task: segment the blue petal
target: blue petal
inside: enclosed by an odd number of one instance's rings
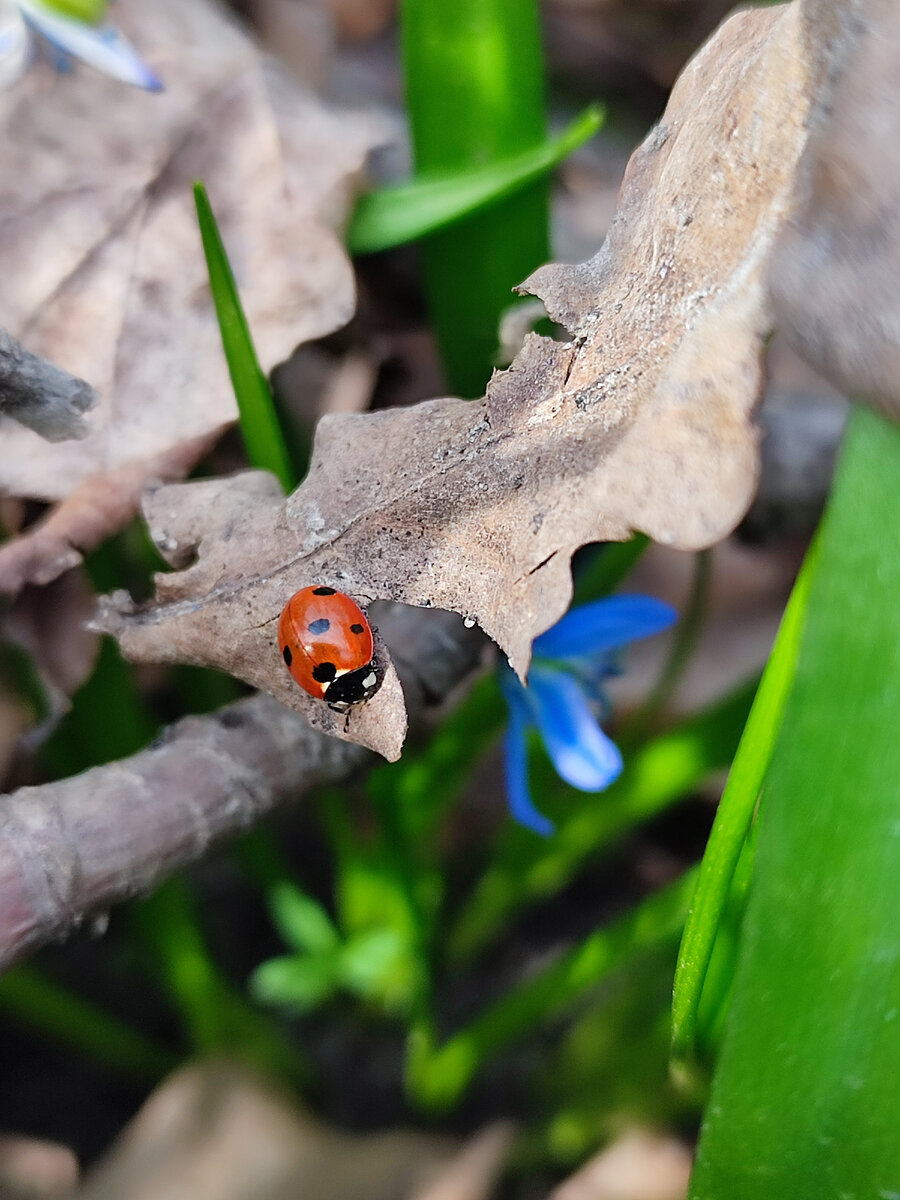
[[[535,723],[536,717],[536,709],[531,692],[520,681],[517,674],[502,660],[497,669],[499,686],[505,700],[513,715],[526,724]]]
[[[677,618],[677,612],[669,605],[652,597],[640,595],[614,595],[572,609],[555,625],[535,639],[533,649],[535,657],[562,660],[583,657],[609,651],[630,642],[659,632],[669,627]]]
[[[56,48],[79,59],[101,72],[121,82],[152,91],[161,91],[163,86],[160,80],[141,58],[130,42],[111,25],[91,26],[81,21],[51,12],[38,0],[16,0],[27,21]]]
[[[538,709],[537,725],[556,770],[567,783],[580,790],[593,792],[603,790],[620,775],[623,765],[620,751],[599,726],[587,698],[577,680],[564,671],[550,669],[536,665],[529,674],[529,685]]]
[[[513,817],[519,822],[542,836],[550,836],[555,828],[552,822],[537,810],[530,796],[527,774],[527,748],[526,733],[530,723],[523,715],[521,707],[514,703],[510,708],[510,721],[504,741],[506,786],[510,810]]]

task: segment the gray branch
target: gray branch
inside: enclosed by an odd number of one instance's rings
[[[22,423],[49,441],[58,441],[86,436],[89,428],[81,415],[95,404],[96,394],[89,384],[67,373],[47,360],[28,351],[4,329],[0,327],[0,412]]]
[[[0,970],[47,941],[63,938],[93,913],[149,889],[226,838],[248,828],[279,804],[293,801],[316,785],[343,780],[378,759],[366,749],[314,732],[302,717],[262,693],[227,707],[211,716],[185,718],[170,728],[152,746],[130,757],[61,781],[23,788],[0,799]],[[444,697],[477,663],[485,646],[481,636],[452,615],[390,605],[376,615],[379,628],[392,647],[413,719],[428,705]]]

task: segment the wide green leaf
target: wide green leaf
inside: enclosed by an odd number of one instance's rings
[[[427,178],[484,167],[541,147],[546,141],[544,70],[537,0],[457,0],[451,5],[424,0],[404,0],[400,12],[404,80],[416,175]],[[499,315],[513,303],[512,289],[549,258],[549,183],[543,174],[508,197],[425,238],[421,251],[428,304],[450,390],[463,397],[480,396],[497,360]]]
[[[794,686],[788,700],[763,795],[754,877],[743,925],[732,1001],[692,1185],[692,1200],[887,1200],[900,1194],[900,641],[900,429],[861,407],[853,416],[832,499],[820,532],[819,560],[812,579]]]

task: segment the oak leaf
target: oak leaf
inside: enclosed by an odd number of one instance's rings
[[[495,374],[482,401],[435,399],[411,408],[356,415],[335,413],[319,422],[309,477],[286,501],[259,475],[161,489],[149,501],[152,534],[179,570],[159,577],[156,603],[139,611],[120,595],[107,604],[101,624],[119,636],[125,655],[137,659],[183,659],[229,670],[306,713],[322,727],[396,757],[404,727],[399,689],[388,687],[344,723],[293,686],[278,657],[274,634],[280,608],[293,591],[312,582],[334,586],[364,601],[379,597],[455,611],[480,624],[524,676],[533,638],[560,618],[571,598],[570,556],[585,542],[625,539],[636,528],[669,545],[692,550],[714,544],[732,529],[751,503],[759,463],[753,410],[762,389],[764,344],[772,326],[765,281],[778,230],[790,215],[796,166],[808,137],[807,115],[828,64],[828,44],[806,38],[803,6],[744,11],[731,18],[682,73],[662,120],[631,158],[611,231],[599,253],[584,265],[542,267],[526,284],[573,337],[565,344],[532,335],[507,372]]]

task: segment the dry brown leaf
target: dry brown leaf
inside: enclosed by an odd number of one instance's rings
[[[160,454],[139,462],[131,462],[109,471],[88,477],[40,521],[0,548],[0,592],[15,594],[26,584],[46,585],[81,562],[82,554],[114,534],[126,524],[137,511],[148,480],[180,478],[211,447],[226,426],[221,426],[210,433],[181,443]]]
[[[78,1182],[79,1168],[77,1158],[71,1149],[59,1144],[13,1133],[0,1133],[0,1195],[5,1200],[61,1200],[72,1195],[72,1190]]]
[[[671,1137],[665,1137],[647,1130],[635,1129],[626,1133],[591,1159],[551,1193],[550,1200],[682,1200],[687,1194],[692,1162],[691,1152],[684,1144]]]
[[[38,738],[44,737],[69,706],[69,699],[86,681],[94,668],[99,648],[99,638],[87,627],[96,605],[94,592],[84,571],[74,570],[61,575],[49,587],[25,589],[6,613],[0,626],[4,635],[26,651],[43,685],[49,709],[49,718],[37,733]]]
[[[331,416],[320,422],[309,478],[285,503],[257,477],[163,489],[151,501],[149,517],[158,545],[174,547],[173,565],[191,567],[160,579],[156,605],[138,613],[120,599],[104,612],[103,626],[119,635],[125,654],[136,659],[181,659],[223,668],[276,695],[339,735],[343,732],[326,708],[292,686],[279,660],[274,635],[279,610],[293,590],[317,581],[365,599],[382,597],[455,611],[478,622],[503,649],[520,675],[527,670],[532,639],[563,615],[571,595],[570,555],[585,542],[622,539],[637,528],[668,544],[691,549],[716,542],[738,522],[752,498],[759,454],[751,414],[761,389],[763,344],[770,327],[764,280],[776,233],[789,212],[793,174],[807,136],[805,118],[825,65],[824,53],[803,40],[802,8],[794,6],[742,12],[729,20],[680,77],[663,120],[631,159],[611,233],[597,257],[581,267],[543,267],[527,284],[575,337],[565,345],[532,336],[507,372],[495,376],[482,402],[437,399],[406,410]],[[349,736],[394,757],[404,730],[399,692],[386,688],[350,722]]]
[[[81,504],[60,514],[59,524],[73,529],[68,542],[84,549],[130,512],[141,481],[167,460],[171,476],[188,469],[183,447],[199,448],[237,414],[209,294],[191,192],[195,178],[206,182],[236,273],[262,362],[270,368],[302,340],[328,333],[348,320],[354,305],[351,267],[333,229],[343,221],[356,175],[375,136],[373,120],[336,115],[281,74],[210,0],[162,0],[154,4],[122,0],[115,18],[166,82],[166,91],[156,96],[127,88],[85,69],[65,77],[38,63],[17,88],[0,96],[0,156],[5,164],[0,192],[0,268],[5,284],[0,302],[0,321],[33,349],[96,386],[102,400],[90,418],[91,434],[77,443],[49,447],[29,431],[0,420],[0,491],[58,501],[99,477],[108,479],[108,516],[85,524]],[[0,552],[0,587],[9,588],[22,577],[22,553],[11,545]],[[53,567],[39,538],[29,551],[33,571],[46,575],[72,564],[71,553]]]
[[[447,1161],[455,1146],[449,1139],[403,1129],[359,1136],[342,1133],[309,1116],[278,1089],[237,1064],[206,1062],[185,1067],[163,1082],[138,1113],[105,1160],[94,1169],[77,1195],[78,1200],[162,1200],[176,1196],[207,1200],[407,1200],[427,1173]]]
[[[798,212],[781,233],[773,263],[771,286],[779,322],[812,365],[848,394],[869,400],[892,418],[900,421],[900,213],[897,202],[900,177],[900,8],[890,0],[864,0],[860,3],[827,4],[820,1],[805,5],[803,36],[808,42],[828,36],[833,42],[832,55],[839,65],[818,95],[812,117],[813,133],[798,172]]]
[[[409,1200],[484,1200],[492,1194],[509,1157],[516,1128],[510,1121],[498,1121],[471,1137],[451,1159],[434,1170],[432,1177],[410,1195]]]

